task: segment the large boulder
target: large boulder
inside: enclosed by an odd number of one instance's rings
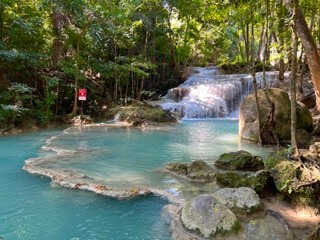
[[[259,157],[258,156],[254,156],[250,153],[245,151],[239,151],[237,152],[233,152],[222,154],[219,158],[215,163],[215,166],[223,169],[232,170],[238,170],[255,171],[259,170],[264,169],[264,164],[263,160]]]
[[[184,163],[176,162],[170,163],[165,166],[165,171],[181,177],[185,177],[189,179],[190,180],[197,182],[209,182],[213,180],[214,178],[214,170],[204,162],[202,161],[195,161],[191,163]]]
[[[262,135],[264,143],[275,144],[277,139],[281,142],[286,142],[290,140],[291,136],[291,128],[290,124],[291,114],[291,105],[289,96],[287,92],[281,89],[272,88],[265,91],[261,90],[258,91],[258,98],[262,127]],[[257,142],[259,141],[258,121],[256,107],[256,102],[254,94],[249,94],[241,104],[240,108],[239,125],[239,133],[240,139],[248,141]],[[297,129],[303,129],[310,133],[313,128],[313,123],[311,114],[307,107],[297,104]],[[274,104],[274,115],[270,110],[272,109],[268,100],[267,100],[269,96],[270,102]],[[270,117],[273,115],[273,122],[270,124]]]
[[[242,187],[238,188],[224,188],[219,190],[213,194],[214,197],[234,212],[245,213],[253,213],[263,209],[263,206],[260,200],[259,196],[253,189],[245,187]]]
[[[200,195],[191,201],[187,203],[183,208],[181,212],[181,220],[186,229],[196,232],[202,236],[206,238],[228,233],[234,233],[238,232],[242,228],[236,217],[231,210],[221,203],[214,197],[211,195]]]
[[[148,125],[159,124],[176,123],[177,119],[168,111],[163,110],[161,107],[157,106],[152,106],[146,103],[140,102],[136,102],[126,107],[121,107],[113,110],[117,115],[119,120],[131,123],[135,126],[143,126]]]
[[[236,188],[243,187],[248,187],[252,189],[253,189],[260,194],[261,193],[270,188],[270,175],[269,171],[264,170],[260,170],[256,172],[236,171],[221,171],[216,173],[215,176],[216,179],[219,184],[226,187]]]
[[[309,163],[307,162],[303,164],[299,161],[295,161],[287,158],[284,154],[278,153],[271,156],[267,159],[266,164],[270,170],[272,176],[274,180],[277,190],[286,196],[290,198],[294,206],[306,208],[313,210],[317,212],[320,205],[318,200],[320,196],[320,171],[318,166],[313,163]]]

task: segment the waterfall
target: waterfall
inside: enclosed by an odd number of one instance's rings
[[[160,105],[167,110],[178,113],[182,118],[220,118],[227,117],[238,110],[242,100],[253,91],[253,80],[251,74],[239,74],[223,75],[219,73],[219,67],[196,67],[193,69],[195,73],[188,78],[184,83],[177,87],[169,90],[165,98],[165,102]],[[278,87],[278,72],[267,72],[266,77],[267,87]],[[257,73],[256,78],[259,89],[263,84],[263,73]]]

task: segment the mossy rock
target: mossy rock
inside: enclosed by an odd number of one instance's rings
[[[219,158],[215,163],[215,166],[223,169],[232,170],[236,170],[255,171],[263,169],[264,169],[264,165],[263,161],[260,157],[256,156],[254,156],[250,153],[245,151],[236,151],[238,152],[233,152],[222,154]]]
[[[250,172],[231,171],[219,172],[215,175],[216,179],[219,184],[223,186],[235,188],[244,187],[248,187],[255,190],[257,193],[261,193],[267,188],[268,188],[270,177],[270,172],[265,170],[261,170],[254,173]]]
[[[267,168],[270,169],[274,168],[277,164],[283,161],[288,160],[288,154],[287,150],[285,150],[276,152],[270,154],[267,159],[265,165],[266,163]]]
[[[165,166],[165,171],[166,171],[179,176],[184,177],[192,181],[199,182],[209,182],[213,180],[214,180],[214,174],[215,176],[214,170],[203,161],[194,161],[190,163],[184,163],[176,162],[170,163]]]
[[[271,174],[274,179],[274,180],[277,190],[283,193],[287,193],[294,190],[294,184],[300,179],[302,171],[301,171],[299,163],[287,160],[282,160],[284,161],[280,161],[277,163],[275,165],[271,170]]]
[[[127,107],[121,107],[114,110],[119,116],[119,120],[121,121],[125,121],[129,123],[131,123],[136,126],[139,126],[140,123],[148,122],[155,123],[176,123],[177,119],[168,111],[164,110],[160,107],[152,106],[146,103],[137,102]]]
[[[267,159],[266,164],[270,170],[271,175],[274,180],[275,185],[278,191],[290,198],[293,205],[299,207],[317,209],[320,205],[318,200],[320,197],[320,171],[317,167],[309,163],[303,166],[301,162],[287,159],[280,153],[275,154]]]

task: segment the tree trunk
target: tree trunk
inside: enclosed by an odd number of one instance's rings
[[[0,41],[2,41],[3,37],[4,19],[4,13],[5,7],[4,3],[1,3],[0,1]]]
[[[280,4],[278,12],[278,26],[279,44],[279,52],[280,56],[279,63],[279,79],[280,81],[284,81],[285,66],[284,57],[284,40],[285,22],[285,8],[283,5],[283,1],[281,1]]]
[[[303,48],[304,46],[306,57],[307,55],[307,60],[309,67],[313,83],[316,96],[316,103],[317,101],[316,110],[320,112],[320,57],[317,50],[316,44],[311,34],[311,32],[308,26],[304,16],[297,3],[296,18],[296,28],[297,34],[300,38],[302,42]],[[294,11],[294,0],[286,0],[287,7],[288,7],[290,11]]]
[[[297,25],[297,0],[294,0],[293,14],[292,35],[292,49],[293,51],[292,72],[291,87],[290,85],[291,91],[291,141],[292,153],[295,158],[299,157],[299,149],[297,143],[297,112],[296,91],[297,69],[297,54],[298,46]]]
[[[259,141],[259,145],[261,145],[263,144],[262,139],[262,125],[260,111],[259,103],[258,98],[258,93],[255,68],[255,49],[254,45],[255,41],[254,36],[254,26],[252,22],[251,30],[252,34],[251,35],[252,40],[251,41],[252,46],[251,47],[251,51],[252,69],[253,87],[254,92],[256,109],[258,122],[258,131]],[[251,13],[251,18],[253,21],[253,13]]]
[[[74,91],[75,91],[74,98],[74,103],[73,110],[72,114],[74,118],[75,117],[77,113],[78,107],[78,79],[76,76],[75,80]]]
[[[53,6],[51,17],[51,21],[52,25],[54,38],[53,42],[52,51],[52,60],[53,66],[57,66],[59,63],[61,58],[63,43],[62,45],[61,22],[61,14],[60,14],[58,9],[57,6]]]

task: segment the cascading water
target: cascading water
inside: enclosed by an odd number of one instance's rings
[[[163,108],[172,112],[177,112],[182,118],[223,118],[234,114],[238,110],[242,100],[253,91],[253,79],[251,75],[247,74],[220,75],[218,67],[208,67],[204,68],[200,67],[193,68],[195,73],[191,76],[182,84],[178,87],[169,90],[165,98],[165,102],[161,104]],[[278,72],[266,72],[266,79],[267,87],[277,87]],[[258,87],[263,86],[263,73],[257,73],[256,77]]]

